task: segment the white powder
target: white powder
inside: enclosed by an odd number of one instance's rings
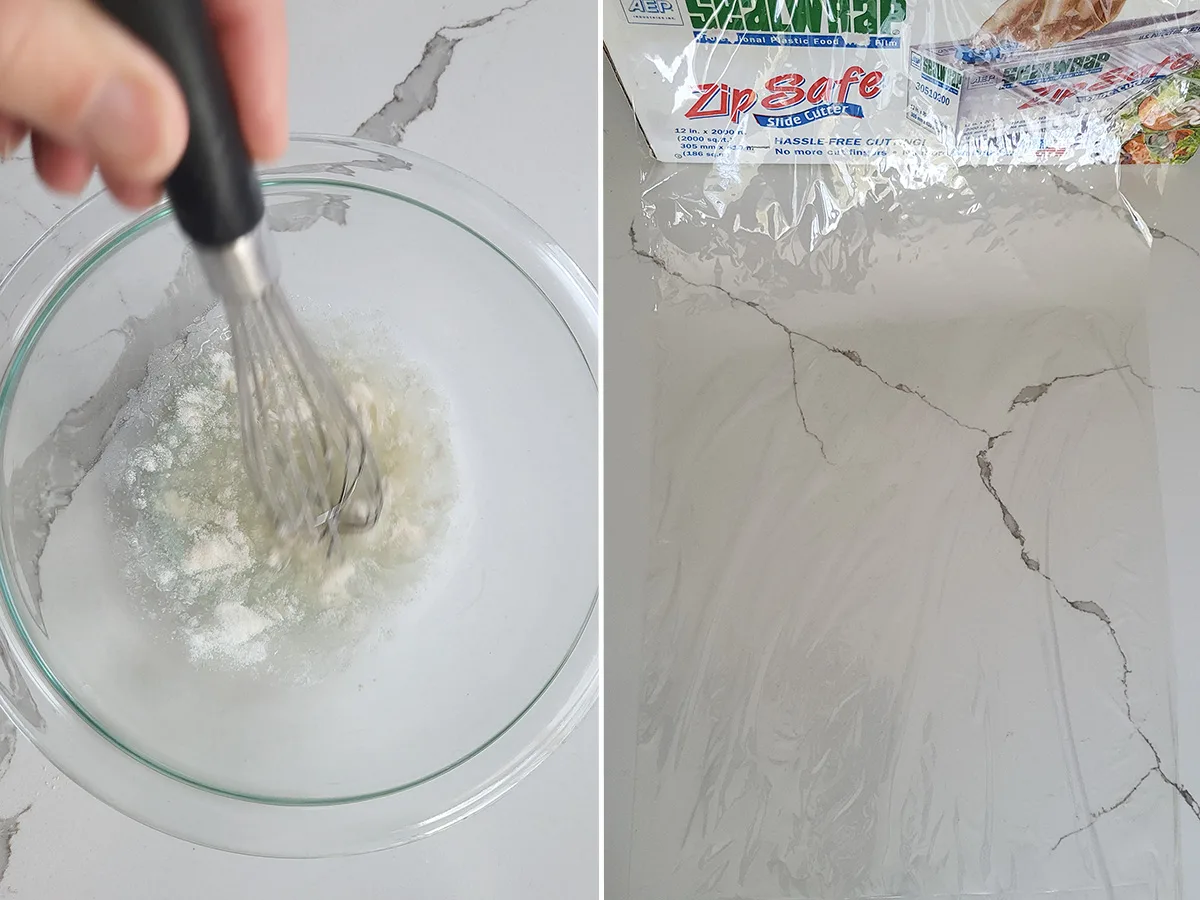
[[[259,639],[273,623],[267,617],[242,604],[227,602],[219,604],[214,613],[212,627],[188,632],[186,636],[188,647],[193,659],[221,659],[242,667],[260,662],[267,656],[266,640]]]
[[[243,532],[239,531],[235,517],[226,527],[230,531],[202,537],[192,545],[183,561],[182,570],[185,574],[192,575],[220,570],[227,571],[241,571],[253,564],[248,540]]]
[[[447,529],[458,491],[442,405],[418,374],[394,363],[373,362],[361,346],[331,351],[331,367],[345,386],[350,406],[371,438],[381,470],[385,500],[382,518],[370,532],[342,538],[340,551],[331,558],[279,544],[252,491],[242,461],[233,364],[222,335],[200,322],[187,339],[154,356],[148,378],[127,407],[108,479],[111,516],[125,550],[124,567],[134,592],[150,616],[169,619],[193,663],[227,668],[270,667],[299,647],[311,648],[322,634],[336,630],[339,644],[367,629],[372,611],[415,595]]]

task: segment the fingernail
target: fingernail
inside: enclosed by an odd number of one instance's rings
[[[8,122],[0,122],[0,162],[8,162],[23,142],[23,130],[14,123]]]
[[[152,105],[146,91],[124,79],[114,77],[107,82],[96,95],[85,114],[82,125],[84,140],[97,158],[103,162],[114,160],[131,165],[146,163],[154,154],[158,128],[152,112]]]

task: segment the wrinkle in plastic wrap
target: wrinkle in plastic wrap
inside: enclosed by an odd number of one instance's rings
[[[963,169],[920,190],[902,188],[870,171],[845,167],[760,167],[731,175],[703,166],[656,165],[645,173],[644,216],[631,224],[631,250],[659,267],[651,573],[646,597],[630,880],[636,900],[830,900],[980,896],[1142,899],[1178,898],[1178,816],[1200,815],[1200,805],[1177,780],[1163,530],[1153,414],[1154,394],[1186,388],[1155,383],[1147,351],[1146,300],[1163,266],[1193,270],[1192,251],[1176,242],[1141,240],[1106,168],[1063,174],[1039,170]]]

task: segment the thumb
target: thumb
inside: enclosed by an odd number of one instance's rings
[[[182,154],[187,138],[187,116],[182,95],[166,66],[147,48],[86,0],[0,0],[0,113],[19,120],[63,144],[88,154],[106,174],[126,182],[158,184],[167,176]]]

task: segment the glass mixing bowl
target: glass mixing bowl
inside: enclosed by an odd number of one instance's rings
[[[336,645],[341,631],[270,648],[269,665],[235,668],[196,663],[175,631],[186,623],[136,602],[97,472],[156,351],[175,342],[198,316],[220,314],[165,204],[133,219],[102,193],[55,224],[0,283],[0,306],[10,322],[0,394],[0,574],[3,708],[55,765],[99,798],[154,828],[209,846],[269,856],[330,856],[394,846],[433,833],[482,807],[520,780],[563,740],[593,704],[597,688],[598,484],[597,315],[594,289],[561,248],[517,210],[460,174],[403,150],[350,139],[295,137],[284,163],[262,174],[269,220],[281,260],[284,288],[314,334],[363,331],[376,349],[419,369],[443,404],[459,483],[449,532],[430,577],[411,597],[371,599],[367,627],[350,646]],[[313,664],[304,679],[287,673],[297,660]]]

